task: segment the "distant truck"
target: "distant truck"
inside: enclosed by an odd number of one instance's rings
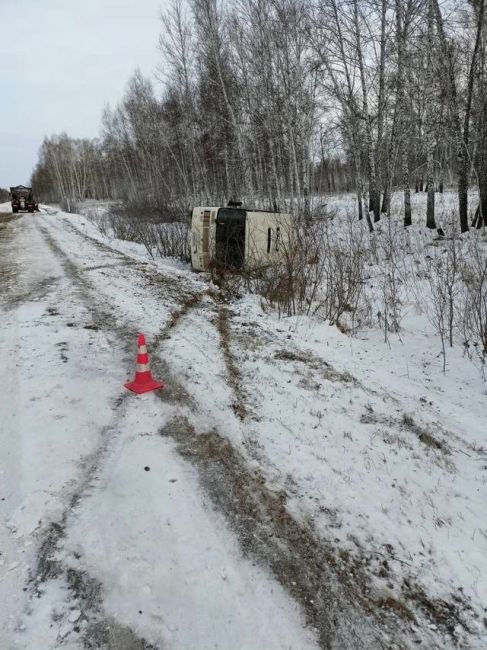
[[[39,210],[38,203],[33,197],[32,188],[21,185],[14,187],[10,187],[11,202],[12,210],[15,213],[26,211],[32,213]]]
[[[213,266],[239,271],[248,271],[266,267],[282,260],[290,244],[292,233],[293,222],[290,214],[242,208],[240,203],[230,202],[227,207],[194,207],[192,212],[191,231],[191,258],[193,271],[209,271]]]

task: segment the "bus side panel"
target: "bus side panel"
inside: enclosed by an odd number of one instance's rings
[[[275,263],[282,258],[283,253],[289,245],[292,235],[291,231],[292,225],[292,220],[289,214],[264,213],[260,212],[248,212],[246,236],[246,269],[253,269]]]

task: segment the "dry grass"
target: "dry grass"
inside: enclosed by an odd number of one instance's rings
[[[404,414],[402,420],[403,427],[415,434],[420,441],[427,447],[433,449],[441,451],[446,454],[451,454],[445,443],[437,439],[414,421],[413,417],[407,414]]]
[[[275,352],[274,359],[279,360],[297,362],[305,364],[311,368],[318,371],[322,379],[334,382],[340,382],[356,384],[358,383],[354,377],[350,373],[346,372],[338,371],[325,361],[309,354],[302,353],[295,351],[281,349]]]

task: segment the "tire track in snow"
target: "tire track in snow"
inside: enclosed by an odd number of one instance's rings
[[[187,418],[177,418],[160,432],[171,437],[177,442],[180,455],[196,466],[202,486],[219,512],[223,513],[239,540],[242,550],[270,569],[280,584],[301,604],[310,625],[318,630],[322,647],[342,649],[405,648],[402,628],[415,623],[415,616],[406,605],[394,599],[374,596],[369,574],[359,559],[346,552],[339,552],[335,546],[318,535],[305,523],[299,523],[286,511],[286,495],[267,489],[265,476],[249,466],[247,461],[226,437],[221,436],[216,430],[197,434]],[[242,422],[250,416],[255,417],[245,402],[248,398],[238,360],[232,351],[233,313],[210,289],[209,294],[214,300],[212,321],[219,333],[221,349],[235,401],[231,407]],[[330,364],[306,351],[301,354],[292,348],[277,351],[271,359],[302,362],[314,370],[320,369],[325,379],[332,382],[344,382],[374,394],[349,373],[337,370]],[[447,631],[443,614],[432,606],[423,612],[429,620]],[[244,435],[244,445],[251,458],[262,461],[252,443],[257,443]],[[165,378],[171,375],[166,363],[159,362],[159,369]],[[178,391],[185,396],[184,401],[195,410],[188,395],[180,385]],[[183,309],[170,327],[180,324],[180,317],[190,310]],[[243,337],[248,345],[255,340],[246,332]],[[167,400],[167,395],[158,392],[159,399]],[[168,336],[157,336],[158,344]],[[172,377],[173,389],[178,385]],[[440,648],[432,641],[431,648]],[[242,493],[242,485],[249,491]]]
[[[235,358],[231,350],[231,335],[230,326],[231,312],[227,307],[219,306],[215,325],[219,334],[220,346],[225,362],[229,384],[236,398],[231,405],[231,407],[237,417],[243,422],[249,415],[249,409],[246,404],[248,400],[247,394],[243,387],[243,380]]]
[[[68,523],[70,518],[90,491],[97,476],[102,470],[112,444],[117,438],[118,425],[125,418],[125,408],[130,394],[124,392],[118,397],[113,405],[113,420],[101,430],[99,446],[88,456],[84,458],[81,464],[82,474],[76,486],[71,492],[67,504],[58,520],[51,523],[43,534],[37,554],[37,564],[31,575],[27,586],[31,594],[31,602],[43,596],[47,583],[60,578],[65,583],[70,596],[70,610],[79,612],[70,632],[57,640],[62,644],[71,633],[78,635],[84,647],[90,650],[131,648],[129,650],[158,650],[143,638],[137,637],[131,629],[103,616],[103,585],[87,573],[67,565],[62,558],[62,549]],[[92,288],[81,275],[76,267],[53,239],[46,228],[38,227],[50,248],[60,261],[68,278],[79,289],[82,302],[95,316],[97,322],[106,322],[112,317],[110,313],[100,308],[99,303],[90,296]],[[122,329],[111,324],[111,331],[122,337]],[[127,354],[132,353],[128,341],[126,347]]]
[[[176,450],[186,460],[196,467],[203,491],[209,496],[216,510],[224,515],[237,538],[244,555],[252,557],[270,571],[281,585],[301,606],[308,624],[318,631],[321,646],[325,649],[358,649],[400,648],[400,628],[405,622],[399,619],[402,614],[409,620],[409,612],[378,610],[376,603],[368,594],[369,584],[360,564],[351,557],[338,557],[333,546],[324,544],[306,524],[299,523],[286,511],[286,495],[267,489],[265,477],[254,467],[250,468],[246,459],[228,440],[214,429],[208,432],[197,432],[185,417],[176,418],[161,430],[161,435],[171,437],[177,444]],[[230,310],[216,303],[214,324],[218,331],[227,369],[234,379],[231,385],[237,400],[242,394],[238,383],[241,379],[236,360],[230,349]],[[198,408],[173,376],[169,382],[177,393],[185,395],[183,401],[196,413]],[[164,362],[158,361],[155,368],[166,377],[170,376],[170,370]],[[164,401],[173,401],[165,391],[155,394]],[[384,621],[389,627],[388,634],[383,635]],[[244,411],[244,418],[250,413],[240,407],[237,416]],[[397,645],[391,640],[397,629]]]
[[[32,600],[41,598],[48,582],[61,579],[66,586],[69,594],[69,608],[66,612],[68,619],[71,612],[77,612],[72,628],[64,637],[58,639],[61,644],[70,636],[79,637],[87,650],[99,650],[104,648],[115,650],[125,647],[131,650],[158,650],[155,646],[143,639],[136,636],[131,629],[109,618],[105,618],[103,611],[103,585],[86,572],[68,565],[62,555],[63,544],[69,520],[93,487],[93,483],[102,469],[111,447],[117,437],[118,424],[125,418],[124,406],[127,402],[128,394],[124,394],[119,397],[114,406],[114,419],[100,432],[101,443],[90,457],[83,459],[84,468],[82,477],[73,491],[60,519],[51,523],[44,534],[38,553],[38,562],[36,568],[29,581]]]
[[[63,223],[71,233],[82,238],[86,242],[104,253],[109,253],[111,256],[116,255],[129,266],[139,267],[148,281],[157,288],[157,284],[161,284],[170,291],[170,295],[183,305],[195,295],[194,286],[186,282],[184,277],[180,275],[163,272],[146,262],[137,260],[128,254],[111,247],[109,244],[102,242],[75,227],[72,223],[67,220],[63,220]],[[201,295],[205,294],[207,289],[201,290]],[[181,286],[186,283],[189,286]]]
[[[322,647],[352,650],[401,647],[401,612],[379,610],[368,594],[368,585],[359,565],[351,563],[351,558],[337,558],[334,549],[326,547],[309,527],[296,521],[287,511],[285,496],[269,490],[264,477],[257,469],[249,467],[246,460],[227,439],[216,431],[197,433],[186,419],[180,417],[165,427],[160,434],[174,438],[180,455],[197,469],[202,488],[209,496],[216,509],[224,514],[244,553],[270,570],[278,581],[302,607],[308,623],[318,631]],[[113,313],[100,309],[91,294],[96,294],[96,288],[83,275],[84,270],[77,267],[44,228],[44,234],[54,251],[62,260],[68,276],[81,287],[84,298],[92,305],[99,320],[107,324],[107,328],[123,340],[127,340],[126,330],[113,324]],[[185,387],[173,376],[167,362],[153,355],[153,368],[168,380],[169,389],[155,394],[163,401],[184,404],[197,414],[197,408]],[[97,625],[98,610],[102,605],[99,585],[88,575],[70,575],[66,577],[71,584],[79,582],[78,593],[85,594],[86,616],[95,620]],[[88,470],[86,488],[71,502],[61,526],[53,530],[45,551],[47,576],[58,569],[50,550],[61,547],[67,520],[89,489],[92,474]],[[197,306],[200,298],[193,294],[175,310],[168,323],[156,337],[156,344],[161,343],[191,309]],[[228,315],[222,308],[218,314],[224,333],[228,326]],[[95,472],[103,470],[103,457],[101,453]],[[130,354],[134,345],[131,339],[125,347]],[[233,362],[226,338],[228,361]],[[171,278],[171,285],[179,281]]]
[[[256,468],[249,468],[245,459],[228,440],[215,431],[197,433],[186,418],[177,418],[163,428],[160,433],[175,440],[179,454],[196,467],[202,487],[218,511],[224,514],[238,540],[243,553],[268,569],[285,589],[301,606],[308,624],[317,631],[322,649],[354,650],[401,647],[382,635],[382,626],[387,620],[391,634],[398,622],[393,615],[381,611],[383,621],[379,620],[365,590],[361,592],[360,566],[353,567],[339,560],[332,550],[318,541],[311,530],[298,522],[286,511],[286,496],[268,489],[264,478]]]
[[[36,300],[43,299],[60,279],[58,276],[50,276],[30,285],[28,289],[23,290],[19,288],[15,282],[19,269],[19,265],[11,256],[2,255],[0,258],[0,280],[2,284],[2,289],[0,303],[5,310],[12,310],[34,296]],[[15,235],[15,224],[25,215],[19,215],[0,215],[0,244],[13,243]]]

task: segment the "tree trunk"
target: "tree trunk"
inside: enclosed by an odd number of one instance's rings
[[[374,222],[380,221],[380,202],[377,183],[376,169],[373,144],[371,119],[368,108],[368,101],[367,84],[365,74],[365,69],[361,42],[359,18],[358,0],[354,0],[354,19],[357,56],[360,73],[362,92],[362,104],[363,118],[365,122],[365,140],[367,155],[367,166],[369,178],[369,198],[374,217]]]
[[[405,45],[406,37],[404,21],[401,20],[402,6],[401,0],[396,0],[395,4],[396,12],[396,33],[398,56],[397,87],[398,105],[400,113],[400,124],[399,133],[401,164],[401,174],[404,193],[404,226],[406,227],[412,224],[411,211],[410,184],[409,169],[407,127],[405,84]]]
[[[427,205],[426,226],[431,229],[436,229],[435,216],[435,198],[434,175],[434,146],[435,148],[434,135],[433,99],[432,95],[433,83],[434,22],[434,10],[432,0],[428,0],[428,18],[427,60],[426,79],[426,118],[427,140],[426,144],[427,150]]]
[[[386,34],[387,24],[386,17],[388,4],[388,0],[381,0],[381,21],[380,44],[379,77],[379,89],[378,98],[376,159],[376,165],[379,179],[378,186],[380,188],[384,186],[384,161],[383,148],[384,120],[386,109],[385,76],[386,48]],[[378,188],[378,201],[380,204],[380,191]],[[381,213],[385,211],[381,208]]]
[[[455,75],[451,52],[451,48],[448,45],[444,28],[442,14],[437,0],[431,0],[433,3],[438,34],[440,42],[441,54],[446,70],[447,91],[453,127],[457,161],[458,193],[458,197],[460,228],[462,233],[469,230],[468,221],[468,187],[467,170],[465,150],[465,145],[463,137],[459,111]]]

